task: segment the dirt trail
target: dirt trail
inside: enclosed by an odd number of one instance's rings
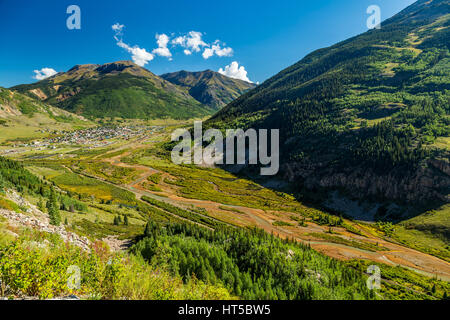
[[[308,233],[320,231],[326,233],[328,228],[308,222],[308,227],[281,227],[272,225],[276,216],[259,209],[237,206],[232,206],[243,213],[227,211],[226,216],[222,216],[222,221],[245,226],[254,226],[283,237],[294,238],[301,242],[310,244],[312,248],[327,255],[341,260],[358,259],[365,259],[390,265],[399,265],[450,282],[450,263],[430,255],[385,240],[365,232],[366,237],[350,233],[343,229],[335,228],[346,238],[354,241],[375,243],[388,250],[372,251],[364,250],[349,246],[326,241],[326,240],[308,238]],[[132,151],[128,151],[121,154],[102,160],[113,165],[135,169],[141,172],[138,178],[128,184],[119,186],[134,193],[139,199],[144,195],[182,207],[193,205],[205,208],[210,212],[224,212],[219,208],[225,204],[207,200],[191,199],[181,197],[164,189],[165,197],[158,196],[158,192],[153,193],[145,189],[140,185],[151,175],[159,171],[143,165],[128,164],[121,161],[121,158],[128,156]],[[141,141],[131,145],[131,150],[146,147]],[[287,214],[281,212],[277,214]],[[130,149],[130,145],[126,147]]]
[[[132,244],[133,243],[129,240],[119,240],[117,236],[109,236],[107,237],[102,239],[109,247],[112,252],[126,251]]]

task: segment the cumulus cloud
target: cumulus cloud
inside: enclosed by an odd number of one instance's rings
[[[220,57],[231,57],[233,54],[233,50],[231,47],[221,48],[219,47],[221,46],[213,46],[213,49],[216,55]]]
[[[200,47],[202,47],[207,46],[207,42],[206,44],[202,39],[202,34],[201,32],[191,31],[191,33],[190,31],[186,40],[186,46],[191,49],[195,52],[199,52],[201,50]]]
[[[156,42],[158,47],[150,51],[147,50],[136,45],[135,46],[131,46],[124,42],[122,39],[125,26],[119,23],[117,23],[111,26],[114,33],[114,38],[118,46],[128,51],[132,56],[133,61],[140,66],[144,66],[150,61],[151,61],[157,56],[165,57],[172,61],[172,53],[168,46],[170,44],[174,47],[179,47],[183,48],[183,53],[188,56],[197,53],[201,53],[204,59],[208,59],[215,55],[219,57],[229,57],[233,55],[233,49],[227,46],[219,40],[217,40],[211,44],[204,41],[203,38],[204,34],[201,32],[193,31],[174,37],[174,34],[169,35],[165,34],[156,34]]]
[[[214,54],[220,57],[229,57],[233,55],[233,49],[230,47],[224,47],[223,49],[219,40],[216,40],[212,46],[205,49],[202,55],[204,59],[208,59],[214,55]]]
[[[214,51],[210,48],[206,48],[203,53],[202,55],[204,59],[208,59],[214,55]]]
[[[148,52],[147,50],[136,45],[135,46],[131,46],[127,44],[122,41],[123,30],[125,26],[117,23],[112,26],[112,29],[115,33],[114,39],[117,41],[117,45],[122,48],[129,52],[132,56],[133,62],[142,67],[146,65],[150,61],[154,60],[154,55]]]
[[[203,47],[208,47],[209,45],[204,41],[203,40],[203,34],[200,32],[194,31],[190,31],[188,34],[176,37],[171,41],[172,45],[177,46],[177,45],[182,47],[186,49],[184,51],[185,55],[190,55],[194,52],[199,52],[201,51]]]
[[[251,83],[253,83],[254,82],[250,81],[247,75],[247,71],[246,71],[244,66],[239,66],[239,63],[235,61],[234,60],[231,64],[226,66],[225,69],[221,68],[217,71],[221,74],[227,76],[231,78],[238,79]]]
[[[171,43],[174,45],[179,45],[185,47],[186,45],[186,36],[181,36],[174,38]]]
[[[132,56],[131,59],[132,57],[133,62],[142,67],[146,65],[148,62],[153,60],[154,59],[154,55],[146,51],[146,49],[140,48],[137,46],[132,47],[125,43],[121,40],[120,39],[117,43],[118,46],[128,51]]]
[[[190,31],[188,34],[176,37],[170,43],[175,46],[180,46],[185,48],[184,53],[186,55],[190,55],[195,52],[201,52],[204,47],[202,55],[204,59],[208,59],[215,55],[219,57],[229,57],[233,55],[233,49],[230,47],[226,47],[220,40],[216,40],[214,43],[210,44],[206,43],[203,39],[203,33],[195,31]]]
[[[32,71],[36,74],[32,77],[37,80],[42,80],[57,74],[57,70],[56,72],[53,68],[49,68],[45,67],[40,70],[36,70]]]
[[[167,47],[168,44],[170,39],[166,34],[160,34],[162,35],[157,34],[156,36],[158,47],[151,52],[153,53],[160,56],[166,57],[170,59],[171,59],[172,55],[172,54],[168,48]]]

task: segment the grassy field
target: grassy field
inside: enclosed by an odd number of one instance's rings
[[[75,173],[68,172],[62,174],[55,177],[51,180],[59,186],[69,191],[90,196],[101,199],[106,200],[112,200],[133,201],[135,198],[134,194],[113,186],[109,184],[103,183],[97,180],[79,175]]]
[[[164,180],[164,181],[177,187],[179,195],[188,198],[208,200],[225,204],[230,205],[244,206],[266,210],[290,210],[301,213],[308,214],[314,214],[315,210],[301,205],[293,196],[281,192],[277,192],[259,185],[247,179],[238,177],[226,171],[219,168],[204,168],[191,165],[174,165],[168,160],[151,155],[135,155],[135,158],[129,158],[128,161],[135,161],[140,164],[145,165],[169,174],[173,178]]]
[[[102,200],[112,200],[121,201],[125,203],[136,200],[134,194],[110,184],[72,172],[57,163],[53,163],[53,165],[47,166],[41,166],[43,165],[35,166],[31,165],[26,167],[32,172],[51,181],[64,190],[81,195],[85,197],[91,197]]]
[[[80,162],[77,166],[79,170],[88,174],[97,176],[116,184],[124,184],[129,183],[134,180],[138,177],[140,173],[138,170],[131,168],[127,168],[115,166],[104,162],[94,161],[96,162],[91,161],[87,162]]]
[[[31,116],[23,115],[6,118],[6,125],[0,125],[0,144],[9,141],[24,140],[31,139],[33,140],[49,136],[50,132],[41,132],[50,127],[52,131],[71,130],[92,126],[91,122],[78,121],[75,119],[71,122],[61,122],[54,119],[45,114],[36,113]]]
[[[449,232],[450,228],[450,205],[446,204],[434,210],[429,211],[413,218],[406,220],[396,225],[393,237],[397,240],[411,247],[434,255],[450,262],[450,236]]]
[[[442,149],[450,150],[450,137],[438,137],[433,145],[430,146],[432,147],[436,147]]]

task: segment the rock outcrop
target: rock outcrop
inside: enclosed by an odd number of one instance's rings
[[[353,170],[339,170],[325,166],[324,164],[298,163],[291,163],[284,166],[285,178],[292,182],[302,186],[308,189],[320,188],[333,189],[341,188],[353,197],[360,199],[370,197],[382,198],[388,200],[405,202],[410,203],[423,203],[429,201],[449,201],[450,177],[450,166],[447,160],[429,160],[426,166],[405,172],[398,169],[387,170],[385,173],[376,172],[372,169],[355,167]]]
[[[85,237],[80,236],[72,232],[67,231],[64,226],[55,226],[50,224],[49,217],[35,206],[27,201],[14,191],[8,191],[7,196],[8,198],[18,204],[19,206],[27,208],[26,214],[8,210],[0,209],[0,215],[7,219],[10,225],[18,227],[31,228],[42,232],[58,234],[64,242],[68,242],[81,248],[86,251],[90,251],[90,241]]]

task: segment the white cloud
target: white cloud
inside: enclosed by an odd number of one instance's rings
[[[217,49],[215,49],[215,52],[217,56],[222,57],[231,57],[233,54],[233,49],[230,47],[224,48],[220,48],[220,47]]]
[[[150,61],[154,60],[154,55],[146,51],[147,50],[136,45],[132,47],[122,41],[123,29],[126,26],[117,23],[112,26],[112,28],[115,33],[114,39],[117,41],[117,45],[122,48],[128,51],[132,56],[133,62],[142,67],[146,65]]]
[[[170,51],[167,47],[168,44],[170,39],[166,34],[156,35],[156,36],[158,47],[152,51],[152,53],[171,59],[172,55]]]
[[[220,40],[216,40],[212,45],[207,43],[203,39],[203,33],[195,31],[190,31],[188,34],[174,38],[171,42],[173,46],[180,46],[185,48],[184,53],[186,55],[190,55],[194,52],[201,52],[202,48],[204,48],[202,55],[204,59],[208,59],[213,56],[216,55],[220,57],[228,57],[233,55],[233,49],[230,47],[225,47],[225,44],[222,44]]]
[[[221,74],[229,77],[232,78],[238,79],[249,82],[249,83],[253,83],[254,82],[250,81],[247,75],[247,71],[246,71],[244,66],[239,66],[238,62],[234,61],[231,64],[226,66],[225,69],[220,68],[218,71]]]
[[[122,37],[125,26],[119,23],[117,23],[111,26],[114,33],[114,38],[118,46],[128,51],[132,56],[133,61],[140,66],[144,66],[155,58],[155,56],[161,56],[172,60],[172,53],[168,47],[169,43],[174,47],[179,46],[183,48],[183,53],[186,55],[191,55],[194,53],[199,53],[203,51],[202,55],[205,60],[215,55],[219,57],[229,57],[233,55],[233,49],[230,47],[226,47],[225,44],[218,40],[211,44],[206,43],[203,39],[203,32],[191,31],[186,34],[176,37],[171,40],[174,34],[169,35],[165,34],[156,34],[156,40],[158,47],[149,52],[145,49],[138,46],[131,46],[122,41]]]
[[[175,45],[179,45],[185,47],[186,43],[186,36],[179,36],[172,40],[172,44]]]
[[[47,68],[45,67],[40,70],[36,70],[32,71],[36,74],[32,77],[37,80],[42,80],[57,74],[57,73],[58,72],[51,68]]]
[[[205,49],[202,55],[204,59],[208,59],[211,57],[215,54],[220,57],[229,57],[233,55],[233,49],[230,47],[224,47],[223,49],[219,40],[216,40],[213,45],[209,48],[205,48]]]
[[[173,39],[171,43],[176,46],[177,45],[181,46],[181,47],[185,48],[184,52],[186,55],[190,55],[194,52],[200,52],[202,47],[207,47],[208,45],[207,43],[203,41],[202,36],[203,38],[203,34],[200,32],[195,31],[191,31],[186,35],[180,36]]]
[[[112,28],[116,33],[116,34],[118,33],[122,33],[122,31],[125,26],[118,23],[117,23],[113,25]]]
[[[214,54],[214,53],[213,49],[209,48],[206,48],[203,53],[202,55],[204,59],[207,59],[213,56]]]
[[[207,46],[207,42],[206,44],[202,39],[202,33],[200,32],[192,31],[190,32],[189,33],[186,42],[186,46],[196,52],[199,52],[201,47]]]
[[[132,55],[131,59],[132,57],[133,62],[142,67],[146,65],[148,62],[153,60],[154,59],[154,55],[146,51],[146,49],[140,48],[137,46],[131,47],[123,42],[121,39],[120,41],[116,42],[118,46],[125,49],[126,50]]]

